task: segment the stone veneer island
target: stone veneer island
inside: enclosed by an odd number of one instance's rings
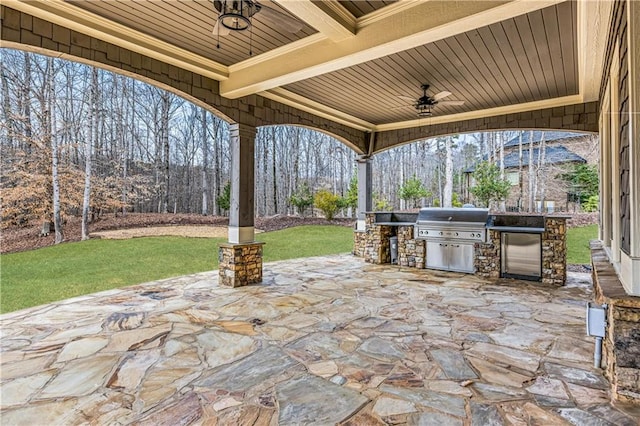
[[[365,216],[365,230],[354,230],[354,255],[361,257],[367,262],[377,264],[384,264],[391,263],[390,248],[390,237],[398,236],[398,266],[425,268],[427,254],[425,240],[415,238],[414,225],[406,222],[396,225],[385,223],[380,225],[376,221],[377,212],[368,212]],[[542,283],[560,286],[564,285],[566,281],[566,216],[552,215],[541,215],[544,219],[544,231],[541,235],[542,251]],[[487,229],[487,242],[474,244],[474,256],[475,274],[487,278],[499,278],[501,274],[501,230]],[[405,219],[412,214],[406,213],[401,213]],[[518,215],[491,215],[497,217]]]

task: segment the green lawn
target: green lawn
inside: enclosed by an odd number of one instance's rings
[[[150,237],[125,240],[94,240],[72,243],[30,251],[0,256],[0,312],[4,313],[85,294],[176,276],[217,269],[217,244],[226,239],[214,239],[171,237]],[[264,257],[265,262],[294,258],[348,252],[352,251],[353,233],[352,228],[336,226],[301,226],[257,235],[257,240],[266,242]],[[569,229],[567,240],[567,262],[571,264],[586,264],[590,262],[588,241],[597,238],[597,225],[590,226]]]
[[[567,236],[567,264],[590,264],[590,256],[589,241],[598,238],[598,225],[590,225],[582,227],[568,229]]]
[[[0,312],[4,313],[85,294],[171,277],[216,269],[218,265],[217,244],[227,240],[212,238],[150,237],[125,240],[93,240],[63,244],[36,250],[0,256]],[[352,251],[353,233],[350,227],[330,226],[302,226],[257,235],[257,240],[267,242],[264,251],[265,262],[292,258],[347,252]]]

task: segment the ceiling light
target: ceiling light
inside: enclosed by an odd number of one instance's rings
[[[251,27],[251,17],[260,10],[261,6],[251,0],[235,0],[231,1],[226,0],[222,1],[215,1],[214,6],[220,13],[218,18],[221,25],[230,30],[235,31],[242,31]]]
[[[420,103],[422,104],[417,104],[415,107],[418,113],[418,116],[423,117],[428,117],[432,116],[431,106],[433,105],[426,103]]]

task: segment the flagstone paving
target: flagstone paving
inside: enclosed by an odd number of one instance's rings
[[[263,284],[233,289],[218,287],[217,271],[170,279],[76,298],[1,316],[0,424],[5,425],[83,424],[252,425],[334,424],[363,425],[403,424],[426,425],[639,425],[640,408],[609,403],[608,383],[592,365],[593,339],[585,336],[584,303],[591,299],[590,276],[570,273],[567,287],[557,288],[516,280],[487,281],[471,275],[366,264],[349,255],[292,260],[266,264]]]

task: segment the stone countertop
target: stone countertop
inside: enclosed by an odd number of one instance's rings
[[[545,228],[531,227],[506,226],[488,226],[487,229],[490,230],[495,230],[503,232],[527,233],[536,234],[540,234],[545,232]]]
[[[414,226],[417,224],[414,222],[374,222],[374,224],[380,226],[380,225],[385,226]]]

